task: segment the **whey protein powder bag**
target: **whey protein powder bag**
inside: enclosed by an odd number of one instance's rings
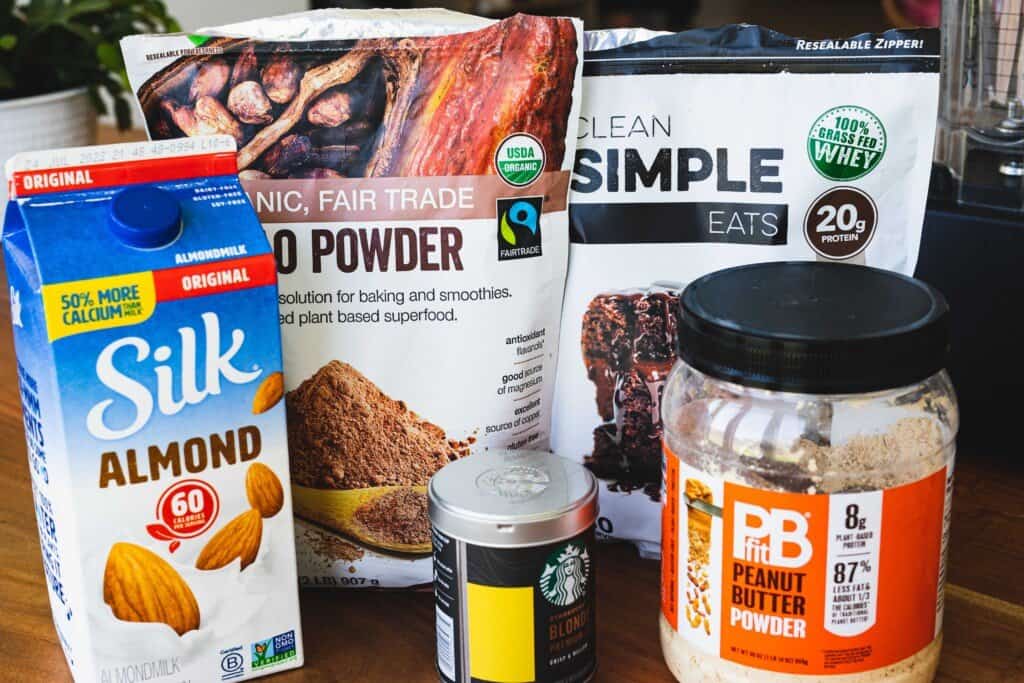
[[[580,104],[582,32],[576,20],[520,15],[498,22],[437,10],[419,11],[326,11],[255,21],[191,35],[132,37],[123,42],[126,62],[150,135],[158,139],[223,132],[237,139],[239,173],[275,249],[280,286],[280,311],[300,580],[304,585],[386,587],[428,584],[432,578],[426,484],[433,473],[452,460],[492,447],[548,448],[559,322],[568,250],[567,198]]]
[[[675,315],[678,294],[688,281],[714,270],[753,262],[804,259],[866,264],[910,274],[915,268],[929,178],[938,98],[939,34],[935,30],[896,31],[841,40],[798,40],[750,24],[672,34],[635,30],[588,32],[583,84],[583,104],[570,200],[570,257],[554,409],[553,444],[556,453],[579,456],[602,481],[599,533],[636,542],[644,555],[657,555],[660,534],[661,456],[660,395],[676,354]]]

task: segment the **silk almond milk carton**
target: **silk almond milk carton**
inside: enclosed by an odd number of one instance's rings
[[[236,176],[234,141],[227,136],[21,154],[6,164],[10,196],[3,236],[24,420],[44,568],[58,636],[76,681],[177,683],[248,679],[301,665],[302,656],[284,412],[275,266],[268,242]]]

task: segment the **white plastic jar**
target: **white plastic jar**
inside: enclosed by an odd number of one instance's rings
[[[942,296],[924,283],[890,272],[857,266],[802,262],[760,264],[716,272],[692,283],[681,296],[678,314],[678,362],[668,380],[662,402],[665,462],[661,639],[667,664],[683,683],[752,681],[768,683],[797,681],[922,683],[934,679],[940,652],[946,554],[958,414],[954,392],[946,371],[948,309]]]

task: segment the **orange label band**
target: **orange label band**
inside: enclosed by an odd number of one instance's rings
[[[679,459],[674,457],[666,457],[665,462],[665,476],[666,494],[662,512],[662,611],[669,623],[678,631],[678,616],[679,574],[677,570],[679,563],[679,533],[680,511],[679,480]]]
[[[940,631],[946,496],[950,474],[946,467],[916,482],[884,490],[827,495],[775,492],[727,482],[690,467],[666,447],[666,498],[663,509],[663,613],[674,628],[699,650],[757,669],[807,675],[855,673],[880,668],[910,657],[931,643]],[[708,514],[717,507],[722,514]]]

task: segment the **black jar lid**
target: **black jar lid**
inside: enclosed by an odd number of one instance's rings
[[[862,393],[906,386],[922,381],[945,367],[948,353],[948,306],[941,293],[919,280],[884,270],[860,266],[812,262],[779,262],[743,266],[714,272],[691,283],[679,299],[678,354],[688,365],[712,377],[748,386],[791,392],[822,394]]]

